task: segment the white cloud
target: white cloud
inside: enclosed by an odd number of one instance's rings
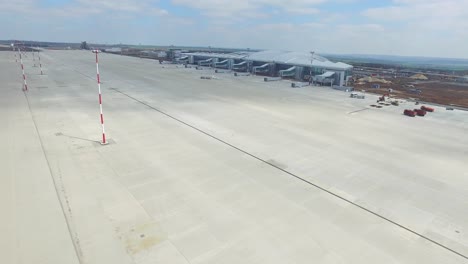
[[[49,7],[41,5],[41,1],[37,0],[0,0],[0,13],[7,13],[16,12],[16,14],[23,14],[25,13],[30,15],[62,17],[79,17],[101,13],[118,12],[133,14],[142,13],[152,15],[162,16],[170,14],[167,10],[161,9],[155,7],[155,0],[141,0],[137,1],[129,0],[75,0],[58,7],[54,6]]]
[[[315,8],[285,8],[285,11],[292,14],[307,15],[311,15],[320,13],[319,9]]]
[[[468,1],[464,0],[394,0],[390,5],[377,8],[370,8],[362,12],[362,15],[372,21],[378,21],[387,25],[387,33],[381,36],[388,41],[384,45],[393,47],[397,53],[402,54],[411,55],[448,56],[452,57],[461,56],[466,57],[463,46],[468,40]]]
[[[36,4],[38,2],[35,0],[18,0],[14,1],[4,0],[0,0],[0,12],[16,12],[16,11],[20,12],[23,10],[28,10]]]
[[[369,18],[377,20],[387,20],[400,22],[420,20],[430,20],[441,19],[440,22],[449,21],[455,21],[461,18],[464,22],[468,16],[468,1],[464,0],[447,0],[443,1],[429,0],[395,0],[393,5],[376,8],[370,8],[364,11],[363,15]],[[424,23],[428,21],[421,21]]]
[[[165,9],[155,8],[150,8],[149,11],[153,14],[160,16],[165,16],[169,15],[169,11]]]
[[[87,40],[91,42],[165,44],[263,48],[344,53],[368,53],[402,55],[419,55],[461,57],[467,57],[464,44],[468,42],[468,0],[393,0],[386,6],[367,9],[360,13],[343,11],[339,13],[322,4],[327,2],[342,3],[350,3],[361,0],[177,0],[171,0],[173,4],[191,8],[199,12],[193,17],[180,17],[171,13],[171,8],[165,9],[161,8],[158,0],[74,0],[57,5],[48,7],[41,4],[42,0],[0,0],[0,31],[5,38],[62,41],[74,41]],[[88,26],[93,21],[93,27]]]
[[[251,17],[264,18],[269,16],[264,9],[268,7],[275,8],[288,13],[305,15],[316,14],[320,11],[315,6],[321,3],[327,2],[327,0],[291,0],[287,1],[281,0],[238,0],[234,1],[230,0],[200,0],[196,1],[190,0],[172,0],[172,3],[192,8],[197,9],[204,15],[212,17],[225,17],[229,19],[232,17]]]
[[[255,10],[259,7],[257,3],[244,0],[235,1],[219,0],[200,0],[196,1],[190,0],[173,0],[172,2],[177,5],[181,5],[201,10],[202,13],[211,16],[219,16],[239,14],[239,12],[243,12]]]
[[[345,33],[347,32],[351,34],[371,33],[382,32],[384,31],[384,27],[382,25],[378,24],[341,24],[336,27],[340,30],[340,33]]]
[[[130,12],[138,12],[143,10],[149,6],[149,1],[143,1],[121,0],[76,0],[77,4],[87,7],[93,7],[98,9],[107,10],[125,11]]]

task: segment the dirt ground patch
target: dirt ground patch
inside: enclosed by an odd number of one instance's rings
[[[410,98],[423,101],[446,105],[453,105],[457,106],[468,107],[468,86],[461,84],[441,82],[420,82],[416,83],[405,80],[396,80],[390,84],[381,84],[379,89],[372,88],[372,84],[370,83],[355,85],[355,90],[360,90],[365,89],[367,92],[379,94],[383,94],[388,93],[388,89],[393,89],[392,95],[393,94],[398,97],[407,99]],[[408,87],[408,85],[414,85],[414,87]]]

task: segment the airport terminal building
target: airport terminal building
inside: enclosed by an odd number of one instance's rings
[[[305,52],[297,52],[270,50],[264,50],[266,51],[252,52],[219,53],[203,52],[199,52],[181,53],[177,60],[182,63],[192,64],[200,66],[207,66],[222,69],[226,69],[241,72],[248,72],[261,75],[293,79],[303,81],[309,81],[311,75],[313,81],[320,84],[327,85],[346,86],[351,77],[351,73],[353,66],[340,62],[333,62],[319,55]]]

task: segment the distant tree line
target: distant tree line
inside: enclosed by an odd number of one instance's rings
[[[88,46],[86,41],[82,41],[84,42],[81,42],[80,49],[89,50],[89,46]]]

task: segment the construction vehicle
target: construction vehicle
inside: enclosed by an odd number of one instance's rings
[[[416,113],[412,110],[407,109],[405,110],[404,110],[403,114],[407,116],[414,117],[416,116]]]
[[[387,94],[385,94],[378,98],[380,99],[376,102],[384,102],[386,100],[385,97],[389,97],[389,96],[388,92]]]

